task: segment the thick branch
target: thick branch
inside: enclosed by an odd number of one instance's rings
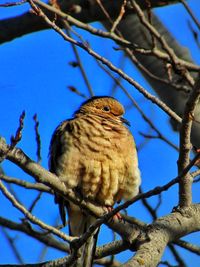
[[[24,35],[49,28],[43,21],[41,18],[35,16],[29,12],[13,18],[11,18],[0,20],[0,43],[3,43]],[[72,10],[72,7],[75,5],[80,7],[80,12],[72,14],[75,18],[87,23],[95,21],[100,21],[105,20],[105,15],[97,3],[97,1],[86,1],[82,0],[76,1],[60,1],[60,7],[64,12],[69,13],[69,10]],[[117,0],[113,1],[107,0],[102,0],[102,4],[113,19],[114,17],[118,16],[123,0]],[[168,0],[163,1],[149,0],[151,7],[155,7],[162,6],[172,4],[179,2],[176,0]],[[147,5],[145,0],[140,0],[139,2],[142,9],[146,9]],[[131,12],[135,12],[131,9],[130,10]],[[49,15],[51,13],[46,13]]]
[[[120,267],[142,267],[140,266],[151,267],[156,266],[160,260],[165,249],[168,243],[173,241],[192,232],[199,231],[200,229],[200,204],[196,204],[186,208],[172,213],[167,216],[157,219],[153,224],[149,226],[149,229],[147,233],[148,240],[144,242],[143,239],[140,243],[137,251],[134,257],[133,257]]]

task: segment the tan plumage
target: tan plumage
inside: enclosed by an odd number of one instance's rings
[[[140,182],[140,173],[138,167],[138,162],[136,149],[133,137],[127,127],[123,124],[128,122],[123,118],[124,110],[123,106],[116,100],[110,97],[93,97],[82,104],[80,108],[75,114],[73,119],[64,121],[58,126],[53,135],[51,142],[49,163],[50,171],[54,172],[66,185],[69,188],[77,190],[82,196],[104,206],[113,206],[115,202],[121,201],[123,199],[128,200],[138,193]],[[56,195],[56,201],[59,205],[61,217],[65,225],[65,206],[67,207],[69,218],[70,234],[74,236],[79,236],[85,232],[89,226],[95,219],[91,216],[85,215],[78,207],[71,203],[66,203],[61,196]],[[92,265],[92,252],[88,253],[85,246],[82,250],[82,266],[87,267]],[[90,263],[83,262],[86,254],[90,254]],[[96,242],[90,239],[90,244]]]

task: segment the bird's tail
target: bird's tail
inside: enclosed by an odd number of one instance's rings
[[[92,223],[94,223],[95,219],[93,216],[85,214],[79,207],[75,205],[70,203],[67,207],[69,219],[69,227],[70,235],[79,237],[86,232]],[[76,261],[72,266],[75,267],[92,267],[93,260],[96,248],[97,238],[99,230],[98,228],[86,241],[79,250],[78,253],[78,257]]]

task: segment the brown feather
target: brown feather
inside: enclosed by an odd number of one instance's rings
[[[50,146],[49,165],[50,171],[54,172],[67,187],[80,192],[82,196],[104,206],[111,206],[122,199],[130,199],[138,193],[140,182],[140,173],[138,167],[137,153],[133,137],[129,130],[122,124],[127,121],[123,118],[124,110],[123,106],[113,98],[107,97],[95,97],[85,102],[75,114],[73,119],[62,122],[56,129],[53,135]],[[65,206],[68,212],[70,233],[73,236],[81,236],[95,220],[92,216],[85,214],[78,206],[66,201],[59,195],[55,193],[55,200],[59,205],[60,215],[65,226]],[[92,258],[96,244],[95,235],[80,249],[82,255],[75,266],[82,266],[87,267],[92,266]]]

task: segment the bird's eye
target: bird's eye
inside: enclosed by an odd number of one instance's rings
[[[109,112],[110,111],[110,107],[109,106],[105,106],[101,109],[104,111]]]

